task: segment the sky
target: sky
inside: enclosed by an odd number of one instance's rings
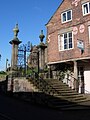
[[[42,29],[45,36],[44,43],[46,39],[46,27],[45,25],[49,20],[56,10],[60,4],[62,0],[0,0],[0,52],[1,56],[0,65],[0,70],[5,70],[6,66],[6,59],[10,60],[8,62],[10,65],[11,63],[11,59],[12,47],[9,43],[13,38],[14,36],[13,29],[18,22],[19,31],[18,35],[18,39],[22,41],[22,44],[27,44],[28,40],[29,41],[34,45],[36,45],[40,43],[39,37],[40,33],[40,32]]]

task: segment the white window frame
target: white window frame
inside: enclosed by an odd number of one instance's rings
[[[72,21],[72,10],[66,10],[68,11],[63,12],[61,15],[61,22],[64,23],[71,21]],[[67,14],[69,11],[71,12],[71,19],[69,20],[68,21]],[[63,15],[66,14],[66,21],[63,21]]]
[[[89,41],[89,45],[90,43],[90,26],[88,26],[88,33],[89,37],[88,35]]]
[[[73,36],[73,32],[66,32],[68,33],[64,33],[60,35],[58,35],[58,43],[59,51],[63,51],[70,50],[74,48]],[[69,48],[69,33],[72,33],[72,48]],[[64,40],[64,35],[67,34],[67,49],[63,48],[65,47]]]
[[[82,5],[83,16],[90,14],[90,2],[87,2],[83,4]],[[87,10],[89,11],[87,13],[84,7],[86,4],[88,8]]]

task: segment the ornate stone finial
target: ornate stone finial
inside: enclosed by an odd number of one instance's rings
[[[17,23],[14,29],[13,28],[14,34],[14,38],[17,38],[19,30],[18,28],[18,24]]]
[[[45,37],[43,33],[43,30],[41,30],[41,34],[39,36],[41,42],[43,42],[44,37]]]

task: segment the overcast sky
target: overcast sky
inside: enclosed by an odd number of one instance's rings
[[[9,62],[11,65],[11,53],[12,47],[9,43],[13,38],[14,34],[13,33],[13,28],[14,28],[16,23],[18,23],[19,29],[20,33],[19,31],[18,37],[22,42],[23,44],[27,44],[28,41],[32,42],[33,45],[38,44],[39,44],[40,41],[39,40],[40,31],[43,30],[45,37],[46,35],[46,29],[45,25],[54,13],[60,4],[62,0],[0,0],[0,54],[2,55],[0,63],[0,70],[5,70],[6,64],[6,59],[10,59],[9,60],[8,64]],[[44,40],[45,42],[45,39]]]

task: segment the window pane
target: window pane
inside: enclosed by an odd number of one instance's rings
[[[64,39],[67,38],[67,34],[64,34]]]
[[[63,13],[63,22],[66,21],[66,13]]]
[[[69,48],[72,48],[72,33],[73,32],[69,33],[69,38],[68,42],[69,44]]]
[[[67,49],[67,45],[64,45],[64,49]]]
[[[69,46],[69,48],[72,48],[72,43],[70,43]]]
[[[64,44],[67,44],[67,39],[64,39]]]
[[[72,48],[72,38],[70,38],[69,41],[69,48]]]
[[[88,4],[85,4],[84,7],[84,14],[87,14],[88,12]]]
[[[90,11],[90,2],[89,4],[89,13]]]
[[[66,44],[68,44],[67,39],[67,34],[64,34],[64,49],[68,49],[68,45]]]
[[[69,39],[71,37],[72,39],[72,33],[69,33]]]
[[[69,43],[72,43],[72,38],[69,38]]]
[[[68,11],[67,14],[67,20],[70,20],[71,18],[71,11]]]

